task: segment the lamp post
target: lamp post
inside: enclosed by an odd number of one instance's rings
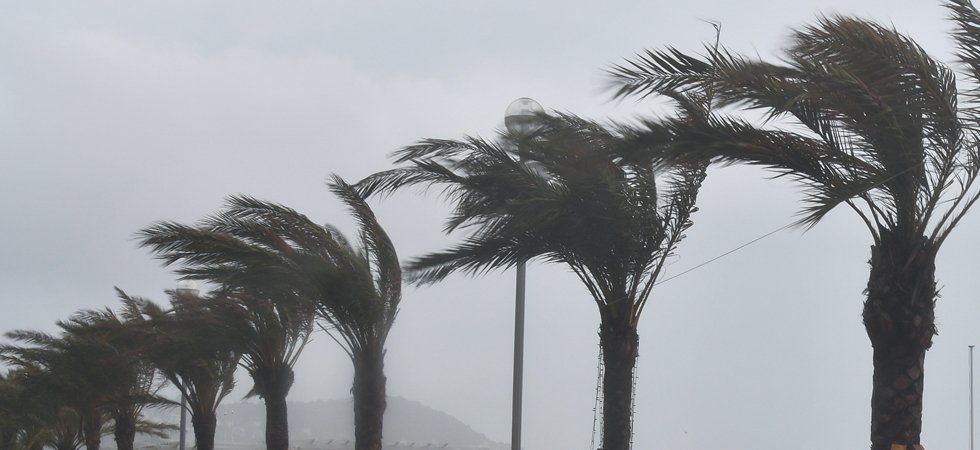
[[[517,265],[516,274],[515,316],[514,339],[513,388],[512,411],[512,427],[511,450],[521,450],[522,402],[525,305],[526,264],[521,262]],[[543,109],[540,104],[529,98],[524,97],[513,101],[507,108],[505,112],[505,126],[512,135],[523,136],[532,133],[537,126],[537,114],[542,113]],[[523,153],[518,149],[519,156]]]
[[[974,377],[973,370],[974,366],[973,361],[974,345],[969,345],[969,364],[970,368],[969,375],[969,387],[970,417],[970,450],[974,450]]]
[[[180,422],[178,450],[186,450],[186,415],[187,411],[186,406],[186,400],[182,389],[179,385],[181,392]],[[177,284],[175,292],[178,296],[197,296],[199,293],[199,289],[197,283],[192,280],[180,280]]]

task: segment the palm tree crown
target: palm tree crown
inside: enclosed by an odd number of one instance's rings
[[[930,56],[910,38],[882,25],[850,17],[823,17],[816,24],[796,31],[780,65],[743,57],[724,50],[709,49],[706,60],[674,50],[650,51],[611,69],[620,96],[684,92],[710,93],[720,106],[735,106],[763,112],[769,120],[761,127],[738,115],[704,114],[694,120],[648,122],[646,133],[666,142],[650,156],[657,160],[713,159],[723,163],[745,163],[763,166],[800,182],[805,188],[805,205],[800,223],[810,227],[839,205],[845,204],[859,215],[874,239],[863,314],[864,324],[874,350],[871,434],[873,450],[920,444],[924,358],[935,334],[935,253],[980,195],[974,184],[980,170],[980,124],[974,111],[960,108],[955,72]],[[975,9],[963,0],[950,4],[961,27],[957,35],[969,73],[976,81],[980,50],[980,21]]]
[[[594,122],[569,115],[541,115],[542,127],[532,137],[505,136],[502,144],[474,138],[456,141],[428,139],[396,153],[396,163],[408,165],[370,176],[358,184],[364,194],[387,193],[411,185],[438,186],[454,206],[444,231],[468,230],[466,240],[450,249],[416,258],[407,265],[410,279],[419,284],[434,283],[457,271],[475,275],[494,268],[508,268],[535,258],[567,264],[587,287],[601,310],[626,305],[627,321],[635,324],[667,257],[671,255],[689,227],[698,188],[704,177],[703,165],[693,164],[662,170],[635,158],[639,155],[633,130],[623,127],[611,131]]]
[[[205,306],[206,301],[195,295],[172,291],[170,308],[166,308],[146,298],[131,296],[117,289],[122,305],[119,315],[125,320],[125,330],[138,349],[138,358],[151,364],[180,391],[182,397],[186,400],[194,430],[196,447],[201,450],[213,450],[217,408],[220,403],[235,387],[234,376],[240,357],[234,346],[230,345],[225,334],[218,328],[219,324]]]
[[[627,449],[631,441],[632,378],[638,349],[637,324],[665,262],[691,225],[697,193],[705,174],[702,163],[655,167],[640,150],[648,144],[633,130],[623,126],[611,129],[571,115],[540,115],[541,127],[529,136],[504,135],[502,144],[471,138],[461,141],[428,139],[397,153],[397,162],[406,166],[372,175],[358,184],[363,193],[389,193],[404,186],[439,186],[454,205],[445,229],[470,231],[462,244],[414,259],[408,266],[411,280],[423,284],[439,281],[455,271],[476,274],[495,268],[506,268],[535,258],[566,264],[587,287],[600,313],[600,341],[603,352],[603,448],[613,450]],[[677,96],[689,108],[699,104],[690,97]]]
[[[906,236],[926,236],[939,246],[977,198],[976,193],[967,196],[980,169],[975,130],[964,125],[970,117],[959,110],[955,75],[951,69],[930,57],[916,42],[892,29],[851,17],[821,18],[818,23],[795,33],[780,65],[709,48],[706,61],[674,50],[650,51],[612,69],[618,97],[691,91],[711,91],[719,106],[739,106],[763,111],[776,127],[760,127],[743,118],[714,115],[699,121],[661,121],[648,123],[650,132],[674,138],[666,156],[712,158],[725,163],[745,162],[765,166],[802,182],[808,189],[801,224],[813,225],[839,204],[846,204],[859,214],[878,243],[883,229]]]
[[[345,350],[355,364],[355,411],[368,403],[367,418],[355,414],[356,434],[359,449],[380,447],[381,426],[384,404],[383,354],[388,333],[394,321],[401,297],[401,271],[393,245],[364,200],[342,179],[335,176],[330,183],[331,190],[348,205],[359,225],[361,246],[353,246],[337,228],[318,224],[291,208],[245,196],[232,196],[221,212],[205,219],[198,227],[169,222],[158,223],[140,232],[141,245],[152,248],[167,264],[182,263],[177,272],[188,278],[208,280],[222,287],[223,291],[238,296],[271,298],[276,301],[268,306],[278,308],[280,320],[287,307],[296,312],[316,311],[320,324]],[[241,314],[257,314],[256,304],[240,309]],[[261,349],[243,350],[253,363]],[[362,376],[359,367],[365,364],[371,367]],[[304,340],[309,333],[296,335]],[[364,393],[358,389],[365,384]]]

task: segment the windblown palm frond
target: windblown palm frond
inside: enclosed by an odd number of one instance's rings
[[[699,65],[689,61],[700,59],[675,51],[661,52],[632,64],[632,71],[615,65],[610,71],[619,97],[661,94],[664,86],[708,93],[716,105],[765,112],[767,120],[761,126],[711,110],[696,120],[649,122],[644,133],[664,142],[650,157],[668,161],[703,160],[761,165],[804,185],[805,201],[800,224],[813,226],[840,204],[846,204],[861,217],[874,238],[863,318],[875,354],[872,400],[871,442],[874,450],[921,444],[923,359],[935,333],[935,259],[937,250],[980,196],[974,185],[980,169],[980,122],[974,106],[979,98],[975,85],[964,98],[975,104],[963,108],[954,72],[930,56],[910,38],[891,28],[852,17],[821,17],[816,24],[796,31],[780,65],[712,49]],[[968,78],[978,81],[980,58],[980,15],[968,0],[951,0],[948,5],[959,28],[955,34]],[[664,84],[676,79],[687,84]]]
[[[658,271],[687,228],[697,189],[704,176],[703,165],[690,165],[657,172],[647,160],[637,164],[628,158],[636,142],[625,127],[611,128],[568,114],[541,115],[542,127],[531,137],[505,135],[500,143],[469,138],[459,141],[425,139],[394,154],[396,161],[406,166],[369,176],[357,185],[363,195],[384,194],[409,186],[437,187],[454,206],[445,226],[446,231],[464,230],[469,233],[462,243],[443,251],[421,256],[407,265],[410,280],[424,284],[436,282],[457,271],[478,274],[490,269],[505,268],[536,258],[567,264],[584,282],[601,307],[630,297],[639,311]],[[662,192],[658,192],[657,178],[665,181]]]
[[[912,235],[926,234],[941,243],[977,197],[971,188],[977,174],[977,134],[972,128],[964,128],[954,72],[931,57],[909,37],[875,23],[847,17],[823,17],[817,24],[795,32],[783,66],[754,60],[720,49],[709,49],[707,58],[692,57],[673,49],[634,61],[609,70],[619,97],[663,94],[664,88],[650,79],[691,79],[684,88],[704,92],[710,90],[717,106],[734,105],[763,110],[774,120],[772,127],[760,127],[742,120],[707,116],[699,122],[654,123],[647,132],[672,143],[660,152],[674,158],[710,158],[732,163],[743,162],[765,166],[803,181],[809,192],[800,223],[811,227],[837,205],[847,204],[860,214],[877,240],[881,229],[901,230]],[[954,2],[962,24],[974,23],[964,2]],[[792,128],[794,123],[805,127],[805,133]]]
[[[171,308],[167,309],[146,298],[131,296],[117,288],[117,294],[121,301],[127,318],[125,328],[129,338],[137,345],[139,358],[148,362],[158,369],[181,393],[194,413],[214,413],[220,403],[235,387],[234,374],[239,362],[240,355],[218,327],[219,323],[203,306],[201,299],[189,294],[172,293]]]
[[[604,448],[628,449],[631,433],[632,378],[638,343],[637,324],[656,280],[690,225],[697,193],[705,174],[705,163],[657,164],[637,146],[649,147],[650,136],[625,126],[606,126],[568,114],[540,114],[540,127],[528,135],[504,134],[498,143],[469,137],[459,141],[426,139],[394,154],[400,167],[370,176],[358,183],[361,194],[386,194],[406,186],[436,187],[454,206],[444,230],[466,232],[464,241],[450,248],[413,259],[406,267],[409,279],[420,284],[435,283],[455,272],[474,274],[510,267],[536,258],[565,264],[584,283],[600,312],[600,342],[603,349]],[[703,115],[702,97],[676,93],[691,119]]]
[[[242,292],[249,296],[274,298],[277,303],[288,302],[315,308],[349,353],[364,345],[377,345],[376,339],[384,335],[391,326],[400,296],[400,272],[393,246],[368,207],[342,179],[334,176],[331,188],[350,208],[361,229],[361,248],[352,247],[347,239],[334,228],[317,224],[291,208],[245,196],[230,197],[223,211],[205,219],[196,227],[167,222],[156,224],[140,232],[141,245],[152,249],[167,264],[182,263],[177,272],[188,278],[207,280],[234,292]]]
[[[192,227],[165,221],[138,232],[142,246],[151,248],[167,265],[181,263],[177,272],[188,278],[206,280],[220,286],[211,300],[197,303],[210,310],[222,329],[237,340],[245,364],[256,383],[252,391],[266,399],[268,449],[288,449],[285,396],[292,383],[292,365],[308,339],[314,315],[320,319],[319,325],[342,347],[354,363],[355,433],[359,446],[380,445],[380,423],[384,408],[383,358],[386,338],[396,316],[400,299],[401,272],[394,247],[363,198],[339,176],[333,176],[329,184],[332,191],[347,205],[360,228],[356,247],[333,226],[317,224],[291,208],[245,196],[230,197],[224,209]]]
[[[88,447],[97,446],[107,421],[112,420],[115,425],[126,423],[135,425],[139,420],[142,409],[148,405],[166,403],[154,394],[159,387],[153,368],[136,357],[133,346],[110,326],[115,317],[108,311],[81,311],[67,320],[58,322],[61,332],[60,336],[26,330],[10,332],[6,336],[22,345],[4,345],[0,352],[4,361],[19,368],[18,379],[22,388],[21,394],[28,403],[46,404],[59,410],[68,411],[80,421],[80,430]],[[43,417],[45,421],[63,425],[63,415]],[[49,435],[58,440],[68,439],[63,433],[56,432]]]

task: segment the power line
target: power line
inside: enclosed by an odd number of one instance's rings
[[[744,248],[779,232],[797,225],[797,222],[792,222],[776,229],[745,243],[740,245],[735,248],[694,266],[683,271],[677,274],[663,279],[655,283],[654,286],[657,286],[667,282],[691,272],[731,254],[736,252]]]
[[[799,225],[799,222],[792,222],[745,243],[731,250],[672,276],[656,282],[653,286],[657,286],[664,283],[684,275],[722,258],[738,251],[746,247],[781,231]],[[911,170],[917,166],[912,166],[904,170],[874,184],[868,190],[880,187],[886,183]]]

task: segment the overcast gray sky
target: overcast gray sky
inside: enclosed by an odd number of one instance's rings
[[[354,225],[323,183],[333,171],[352,181],[389,166],[388,153],[424,137],[457,138],[469,133],[492,137],[510,101],[528,95],[547,107],[598,119],[650,114],[658,109],[653,103],[609,103],[601,70],[643,49],[670,45],[694,51],[715,35],[703,18],[723,23],[722,41],[735,50],[771,57],[793,27],[812,22],[818,13],[851,13],[893,24],[946,61],[951,50],[945,11],[935,1],[779,0],[656,2],[507,1],[315,2],[172,1],[168,2],[56,2],[0,1],[0,299],[0,331],[22,328],[53,330],[53,323],[79,309],[115,305],[113,286],[163,301],[162,291],[175,285],[175,277],[134,244],[133,232],[157,220],[193,221],[219,208],[227,195],[243,193],[283,203],[351,231]],[[860,319],[871,239],[857,218],[842,209],[810,232],[789,229],[657,288],[640,326],[635,448],[707,449],[859,448],[868,444],[872,353]],[[450,413],[497,441],[509,441],[513,296],[513,273],[497,273],[476,280],[458,276],[428,289],[407,288],[386,356],[390,392]],[[587,449],[591,438],[597,359],[597,313],[585,290],[561,266],[529,265],[524,442],[527,450]],[[927,357],[924,442],[929,449],[965,448],[968,442],[967,345],[980,341],[977,261],[980,244],[980,210],[964,221],[939,254],[937,275],[942,288],[937,314],[940,333]],[[667,275],[678,273],[792,221],[800,198],[794,186],[764,179],[767,174],[752,168],[712,169],[701,194],[701,209]],[[448,244],[439,231],[446,209],[435,199],[404,193],[373,204],[404,259]],[[291,401],[349,396],[351,365],[329,339],[320,333],[301,359]]]

